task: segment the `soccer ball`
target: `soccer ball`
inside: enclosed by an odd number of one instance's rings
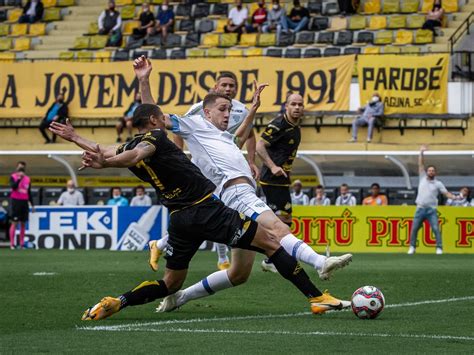
[[[352,310],[357,317],[361,319],[374,319],[381,313],[384,308],[385,304],[385,300],[384,296],[381,291],[377,288],[373,286],[365,286],[358,289],[353,293],[351,301]]]

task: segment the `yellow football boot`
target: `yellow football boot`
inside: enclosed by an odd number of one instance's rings
[[[149,264],[152,270],[156,272],[158,270],[159,266],[158,262],[162,254],[162,252],[157,246],[157,242],[158,241],[154,240],[148,243],[149,247]]]
[[[121,302],[120,299],[112,297],[104,297],[100,302],[93,307],[88,308],[84,313],[81,320],[86,321],[94,320],[95,321],[104,319],[118,312],[120,309]]]
[[[330,295],[327,290],[320,296],[309,299],[310,304],[311,306],[311,310],[313,314],[322,314],[330,310],[341,310],[347,308],[351,306],[351,302],[349,301],[340,300]]]

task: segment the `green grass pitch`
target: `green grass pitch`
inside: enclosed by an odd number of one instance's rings
[[[102,296],[119,294],[132,288],[144,280],[160,279],[161,272],[153,273],[147,266],[147,252],[73,251],[20,251],[0,250],[0,294],[2,302],[0,321],[0,353],[191,353],[332,353],[336,352],[365,353],[369,352],[404,353],[472,353],[474,349],[474,255],[419,255],[413,256],[389,254],[381,255],[356,254],[350,266],[337,273],[331,281],[321,282],[310,268],[304,267],[320,289],[328,289],[336,296],[349,299],[353,291],[362,285],[375,285],[383,291],[388,306],[377,320],[359,320],[350,311],[334,312],[319,316],[309,314],[308,302],[290,284],[275,274],[260,272],[258,256],[251,277],[247,284],[189,304],[172,313],[158,314],[154,312],[157,303],[128,308],[109,319],[99,322],[81,322],[80,318],[86,307],[95,304]],[[216,254],[209,252],[199,252],[192,262],[186,285],[192,284],[216,269]],[[56,274],[42,276],[33,274],[43,272]]]

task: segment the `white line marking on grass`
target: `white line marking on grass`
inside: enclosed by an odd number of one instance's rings
[[[36,272],[31,275],[36,276],[53,276],[58,274],[55,272]]]
[[[225,321],[252,320],[272,319],[281,318],[288,318],[311,315],[311,312],[301,312],[299,313],[274,314],[226,317],[222,317],[183,319],[178,319],[150,322],[134,323],[106,326],[91,326],[77,327],[77,330],[113,331],[130,331],[135,330],[158,331],[167,331],[171,328],[161,330],[147,329],[142,329],[143,327],[158,326],[177,324],[186,324],[212,322]],[[445,303],[465,301],[474,300],[474,296],[466,296],[464,297],[452,298],[414,302],[386,305],[386,308],[408,307],[422,305]],[[312,333],[307,333],[310,335],[316,335]],[[344,333],[345,335],[350,333]]]

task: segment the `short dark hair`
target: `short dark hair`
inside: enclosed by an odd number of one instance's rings
[[[143,185],[139,185],[135,187],[135,192],[140,189],[144,191],[145,191],[145,187]]]
[[[316,186],[316,189],[324,189],[324,187],[320,184]]]
[[[436,166],[433,165],[430,165],[426,166],[425,172],[426,171],[430,168],[434,168],[436,171],[437,169],[436,170]]]
[[[25,161],[19,161],[18,160],[17,165],[21,164],[25,166],[27,165]]]
[[[378,187],[376,188],[380,189],[380,185],[377,183],[373,183],[370,188],[373,189],[371,188]]]
[[[349,188],[348,184],[344,183],[340,185],[340,187],[344,187]]]
[[[206,108],[210,106],[208,105],[214,105],[218,98],[222,98],[227,100],[231,103],[232,101],[227,95],[216,92],[210,92],[210,93],[206,95],[203,101],[203,108]]]
[[[159,117],[163,115],[163,113],[158,105],[152,104],[140,104],[134,112],[132,120],[132,126],[138,128],[144,128],[149,123],[149,119],[151,115]]]
[[[224,71],[220,73],[216,80],[216,82],[220,80],[220,79],[227,78],[233,79],[235,82],[237,86],[238,83],[237,78],[235,74],[231,72],[227,71]]]
[[[110,195],[113,195],[113,190],[117,189],[120,190],[121,193],[122,191],[121,187],[117,186],[113,186],[115,187],[111,187],[110,191]]]

